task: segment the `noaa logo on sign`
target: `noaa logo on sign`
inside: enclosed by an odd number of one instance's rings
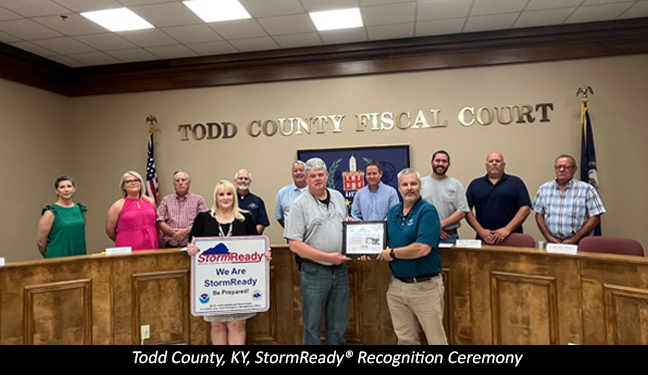
[[[208,302],[209,302],[210,298],[208,294],[206,293],[204,293],[200,295],[199,301],[204,304]]]
[[[259,300],[261,299],[263,295],[262,292],[257,290],[252,293],[252,298],[255,300]]]

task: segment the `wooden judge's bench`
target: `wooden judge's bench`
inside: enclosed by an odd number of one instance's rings
[[[502,247],[485,247],[481,249],[458,248],[442,249],[445,290],[445,323],[450,345],[483,344],[648,344],[648,258],[616,255],[586,253],[573,255],[547,253],[543,250]],[[127,345],[140,344],[140,325],[150,325],[150,339],[144,340],[143,344],[209,344],[209,325],[201,318],[190,314],[190,257],[184,252],[172,249],[140,252],[114,256],[92,255],[6,264],[0,268],[0,345],[37,344],[84,344]],[[271,263],[271,307],[268,312],[258,314],[248,322],[248,344],[302,344],[301,301],[298,271],[292,254],[285,245],[273,246],[273,259]],[[385,297],[391,274],[386,263],[351,261],[349,267],[351,289],[350,318],[347,334],[347,344],[396,344]]]

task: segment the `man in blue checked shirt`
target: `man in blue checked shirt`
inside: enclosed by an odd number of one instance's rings
[[[591,234],[600,221],[600,216],[606,212],[604,205],[595,187],[586,182],[573,178],[577,170],[576,161],[572,156],[563,154],[556,159],[554,167],[556,179],[545,183],[541,185],[534,199],[533,208],[536,213],[536,220],[538,227],[548,242],[553,243],[576,244],[584,237]]]

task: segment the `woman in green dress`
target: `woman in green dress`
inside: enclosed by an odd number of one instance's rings
[[[38,233],[37,244],[40,252],[44,258],[49,258],[78,255],[86,255],[85,222],[85,213],[87,209],[83,204],[73,202],[72,198],[75,192],[74,180],[68,176],[61,176],[55,180],[55,191],[57,196],[57,200],[54,204],[45,206],[42,211],[42,216],[38,225]]]

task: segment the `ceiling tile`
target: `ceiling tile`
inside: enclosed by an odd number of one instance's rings
[[[597,5],[589,6],[582,6],[575,10],[573,14],[565,21],[568,23],[590,22],[599,21],[607,19],[614,19],[619,16],[630,7],[631,3],[620,3],[616,4]]]
[[[226,54],[236,53],[240,51],[235,48],[228,42],[224,41],[219,41],[217,42],[193,43],[187,44],[187,47],[194,51],[198,54],[204,56]]]
[[[325,0],[327,1],[319,0],[300,0],[308,12],[323,11],[337,9],[341,9],[354,8],[359,6],[359,0]]]
[[[120,8],[124,6],[119,2],[115,0],[54,0],[55,2],[68,9],[72,11],[77,13],[93,11],[116,8]]]
[[[147,47],[178,44],[178,42],[161,31],[157,29],[145,29],[147,30],[126,31],[117,33],[118,35],[140,47]]]
[[[439,35],[606,20],[648,17],[648,0],[303,0],[239,0],[254,18],[245,20],[205,23],[178,0],[0,0],[0,43],[6,43],[30,53],[73,67],[106,63],[142,61],[199,55],[204,56],[282,48],[292,48]],[[112,33],[80,16],[79,12],[126,6],[153,24],[157,28],[147,30]],[[307,12],[347,8],[360,7],[364,23],[362,28],[321,32],[316,31]],[[68,16],[64,22],[61,15]]]
[[[435,0],[431,1],[422,1],[418,4],[417,21],[421,21],[456,18],[468,16],[473,2],[473,0],[456,0],[452,1],[442,0]]]
[[[170,27],[159,29],[161,30],[176,40],[182,43],[195,43],[217,41],[219,41],[223,39],[214,31],[203,23],[202,25],[194,25]]]
[[[324,44],[318,33],[313,32],[311,33],[307,33],[287,35],[275,36],[272,38],[283,48],[293,48],[324,45]]]
[[[15,37],[25,40],[33,40],[58,37],[63,35],[51,29],[41,25],[29,19],[19,19],[17,20],[12,20],[0,22],[0,31],[4,32]]]
[[[262,38],[240,39],[231,41],[232,45],[242,52],[246,52],[267,50],[276,49],[280,47],[269,37],[264,37]]]
[[[197,56],[197,53],[185,46],[181,45],[172,45],[174,46],[169,46],[149,47],[145,49],[155,55],[163,59],[167,59],[180,58],[188,57]]]
[[[57,55],[57,53],[46,48],[44,48],[31,42],[27,42],[23,41],[24,42],[9,43],[13,46],[41,56],[49,57],[50,56]]]
[[[0,21],[8,20],[13,19],[18,19],[23,17],[19,15],[1,7],[0,8]]]
[[[449,19],[427,21],[417,22],[415,26],[415,36],[425,36],[442,35],[460,33],[462,30],[466,21],[466,18],[455,18]]]
[[[555,24],[559,24],[565,21],[574,10],[576,8],[558,8],[560,9],[543,10],[524,12],[515,22],[514,27],[519,28],[531,27],[546,26]]]
[[[58,54],[71,54],[89,52],[93,52],[96,50],[91,47],[72,38],[63,37],[61,38],[56,38],[39,40],[32,42],[42,47],[55,52]]]
[[[367,27],[367,31],[369,40],[385,40],[392,39],[409,38],[414,36],[414,22],[410,23],[406,23],[389,25],[379,26],[373,26]]]
[[[464,32],[474,32],[503,29],[507,29],[511,27],[519,14],[513,13],[509,14],[505,14],[481,16],[469,17],[463,29]]]
[[[480,0],[474,2],[470,14],[470,16],[490,15],[508,13],[519,12],[523,10],[527,4],[529,0]]]
[[[70,54],[69,57],[86,65],[86,66],[97,65],[101,65],[116,64],[122,62],[111,55],[101,52],[90,52],[88,53],[74,54]]]
[[[108,30],[89,20],[82,16],[73,13],[69,13],[63,18],[60,16],[50,16],[33,18],[33,20],[49,28],[67,36],[82,35],[97,33],[104,33]]]
[[[315,32],[316,30],[310,17],[305,14],[299,14],[295,15],[291,15],[265,18],[259,19],[259,24],[271,35],[281,35],[302,33]]]
[[[563,8],[574,8],[582,4],[584,0],[531,0],[525,9],[525,11],[542,10],[548,9]]]
[[[73,38],[87,45],[93,46],[95,48],[102,51],[106,51],[122,49],[136,48],[137,46],[131,43],[114,33],[104,33],[100,34],[95,34],[75,37]]]
[[[227,40],[246,39],[262,37],[267,37],[267,34],[254,19],[247,19],[241,20],[219,22],[209,23],[208,25],[222,37]]]
[[[326,44],[338,44],[351,43],[364,42],[368,40],[366,32],[364,28],[353,28],[355,29],[337,30],[326,31],[320,33],[323,40]]]
[[[374,26],[404,23],[414,23],[416,16],[416,3],[406,3],[402,4],[396,4],[368,7],[363,9],[362,16],[364,22],[366,26]]]
[[[648,1],[639,1],[620,16],[619,18],[626,19],[624,18],[629,18],[648,17]]]
[[[69,12],[69,10],[50,0],[2,0],[1,6],[15,13],[25,17],[36,17],[40,16],[64,14]]]
[[[158,57],[143,49],[138,48],[136,49],[118,50],[105,52],[110,55],[124,62],[136,62],[143,61],[154,60],[158,59]]]
[[[246,10],[254,17],[267,17],[298,14],[306,12],[304,8],[299,0],[278,0],[270,1],[248,0],[239,0]]]
[[[156,27],[164,27],[185,25],[198,24],[204,24],[203,21],[181,2],[171,3],[151,5],[131,7],[130,9],[138,15],[143,18]]]

